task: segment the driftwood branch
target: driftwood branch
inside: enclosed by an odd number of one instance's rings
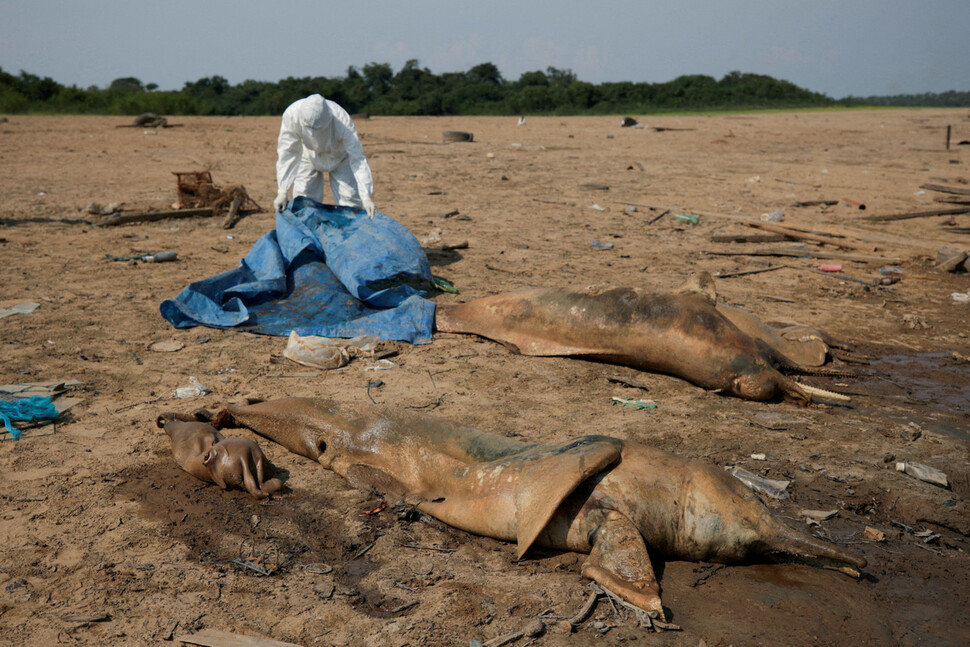
[[[966,189],[944,185],[930,184],[924,184],[919,187],[923,189],[959,195],[965,195],[970,196],[970,189]]]
[[[772,248],[772,249],[728,251],[723,252],[717,251],[704,251],[708,255],[731,256],[779,256],[799,258],[810,258],[886,264],[892,264],[901,262],[900,258],[891,258],[872,255],[855,254],[838,252],[829,252],[822,250],[816,250],[804,248]]]
[[[810,241],[837,246],[841,248],[859,250],[870,251],[874,250],[873,246],[850,242],[851,241],[841,240],[826,236],[821,236],[816,234],[803,232],[790,228],[771,223],[756,221],[744,221],[745,225],[784,235],[791,238]]]
[[[166,219],[184,218],[198,216],[210,216],[214,215],[214,210],[210,208],[202,208],[198,209],[185,209],[179,210],[150,212],[131,214],[120,214],[110,217],[98,225],[104,227],[139,222],[148,222]]]
[[[955,215],[970,213],[970,205],[957,208],[924,211],[885,215],[874,216],[870,216],[865,219],[869,221],[895,221],[909,219],[940,216]]]

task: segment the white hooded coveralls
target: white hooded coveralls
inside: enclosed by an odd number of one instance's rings
[[[335,204],[342,206],[362,207],[362,195],[369,199],[373,192],[373,182],[371,172],[353,122],[347,112],[335,102],[324,99],[321,95],[315,94],[294,102],[284,111],[278,140],[276,173],[279,193],[285,193],[292,185],[294,198],[301,194],[323,203],[323,172],[329,173],[331,190]]]

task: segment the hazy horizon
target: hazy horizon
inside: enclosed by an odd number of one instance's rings
[[[466,71],[477,64],[492,62],[507,80],[517,80],[522,73],[555,67],[570,70],[581,80],[593,83],[620,81],[659,83],[687,74],[702,74],[719,79],[731,71],[766,75],[835,98],[970,91],[970,13],[965,0],[932,0],[926,3],[872,0],[801,2],[789,0],[742,0],[729,6],[707,0],[685,0],[674,8],[629,0],[609,0],[594,7],[575,0],[563,0],[553,9],[505,0],[466,7],[434,0],[416,0],[410,3],[360,2],[335,10],[307,0],[290,0],[247,7],[221,0],[198,3],[177,0],[161,5],[105,0],[83,3],[66,0],[38,0],[28,3],[0,0],[0,67],[14,75],[24,71],[69,86],[104,88],[117,78],[133,77],[164,90],[176,90],[203,77],[222,76],[235,85],[247,80],[274,82],[290,77],[344,77],[349,66],[388,62],[396,73],[410,58],[437,74]]]

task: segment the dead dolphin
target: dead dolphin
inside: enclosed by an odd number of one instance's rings
[[[517,542],[520,559],[533,545],[589,553],[582,573],[641,608],[663,616],[659,586],[651,566],[649,551],[669,558],[730,563],[753,561],[801,562],[821,566],[862,568],[867,563],[863,557],[795,530],[777,521],[751,491],[722,469],[642,445],[604,436],[585,436],[564,442],[524,443],[444,419],[384,408],[356,408],[318,399],[288,398],[222,409],[212,419],[216,427],[243,426],[329,468],[358,488],[370,488],[412,505],[447,524],[476,534]]]
[[[779,372],[778,366],[795,370],[807,368],[802,363],[817,350],[799,356],[792,351],[799,350],[797,342],[787,340],[746,312],[717,305],[713,279],[707,272],[695,274],[679,290],[651,295],[635,288],[612,288],[597,292],[552,288],[528,289],[481,298],[460,305],[437,305],[435,326],[439,332],[473,333],[510,345],[523,354],[533,356],[574,356],[676,375],[701,387],[752,400],[767,401],[781,395],[806,404],[815,394],[843,400],[847,397],[801,384]],[[810,372],[827,373],[818,368]]]
[[[175,413],[163,413],[156,418],[156,425],[164,430],[170,438],[174,457],[176,462],[182,469],[198,479],[208,482],[212,481],[210,473],[204,463],[204,459],[208,451],[217,443],[223,439],[222,435],[212,426],[206,423],[197,421],[194,417]]]
[[[184,470],[201,481],[214,483],[223,489],[244,489],[257,498],[264,498],[282,489],[282,481],[273,477],[274,469],[256,443],[248,439],[236,437],[224,438],[213,426],[190,415],[168,412],[157,416],[156,424],[166,432],[171,440],[173,455],[178,465]]]
[[[281,490],[283,486],[281,479],[273,478],[275,470],[256,443],[250,439],[238,437],[228,437],[213,445],[204,456],[203,462],[214,483],[223,489],[244,489],[255,498],[265,498]]]

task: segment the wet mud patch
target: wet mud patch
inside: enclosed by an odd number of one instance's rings
[[[871,363],[859,370],[859,378],[850,382],[851,390],[861,396],[855,406],[861,409],[871,402],[884,406],[917,411],[920,417],[929,419],[928,424],[938,427],[938,431],[970,443],[970,362],[957,351],[920,352],[890,347],[869,347],[865,351]],[[934,417],[940,422],[932,422]]]

